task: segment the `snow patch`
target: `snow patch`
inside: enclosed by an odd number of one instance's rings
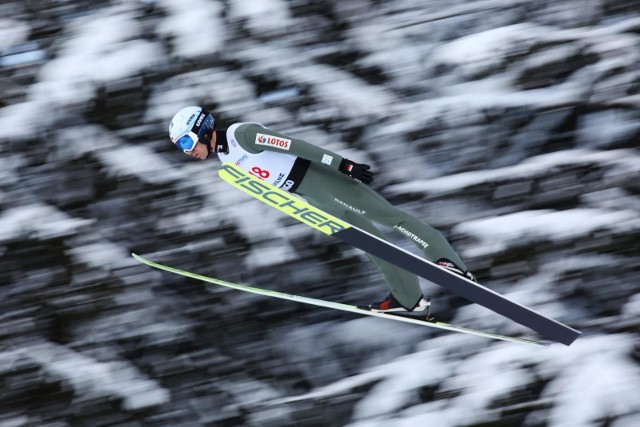
[[[231,17],[248,20],[247,25],[250,30],[258,33],[274,31],[279,32],[287,31],[292,25],[291,16],[287,2],[279,0],[236,0],[230,3],[229,9]]]
[[[0,18],[0,52],[4,51],[17,44],[27,39],[30,29],[26,23],[17,20],[5,18]]]
[[[3,212],[0,218],[0,241],[16,240],[28,236],[37,239],[47,239],[75,234],[81,229],[90,226],[95,221],[73,218],[69,217],[64,213],[51,206],[40,204],[34,204],[30,205],[11,208]]]
[[[384,190],[393,194],[409,193],[428,194],[433,195],[459,192],[469,187],[501,181],[511,181],[522,178],[533,178],[546,175],[550,169],[560,168],[589,163],[599,163],[603,165],[615,165],[617,170],[632,173],[640,168],[637,161],[635,152],[628,150],[599,151],[578,149],[576,150],[566,150],[542,155],[529,158],[518,165],[495,169],[482,170],[445,176],[427,180],[420,180],[389,186]]]
[[[88,397],[109,397],[122,399],[124,410],[137,410],[170,402],[170,393],[156,382],[146,378],[132,365],[124,361],[101,362],[64,347],[50,343],[45,343],[27,347],[20,350],[23,356],[41,364],[43,369],[48,373],[67,380],[79,396]]]
[[[84,264],[92,268],[102,269],[119,265],[125,264],[131,265],[135,263],[124,248],[108,242],[97,243],[73,247],[67,251],[72,256],[73,256],[76,262]]]
[[[157,27],[157,33],[166,37],[172,37],[173,49],[173,54],[179,57],[192,58],[213,54],[221,49],[225,41],[225,23],[221,16],[223,7],[222,3],[203,0],[183,0],[179,1],[165,0],[158,0],[157,3],[167,11],[168,15]]]
[[[160,184],[177,183],[184,175],[178,171],[171,165],[148,148],[140,145],[124,145],[115,149],[99,151],[97,155],[105,164],[108,168],[111,175],[116,176],[134,176],[145,182],[152,184]]]
[[[469,235],[477,239],[477,248],[490,246],[492,251],[501,248],[506,249],[512,242],[543,239],[557,242],[586,236],[595,231],[604,229],[611,230],[627,230],[640,228],[640,217],[636,211],[610,211],[598,209],[573,209],[565,211],[539,210],[535,211],[524,211],[496,217],[469,221],[458,225],[454,227],[454,232]]]
[[[39,82],[30,87],[30,100],[46,100],[50,103],[66,105],[75,105],[84,103],[92,97],[99,83],[126,78],[157,63],[162,54],[159,45],[140,38],[141,29],[134,12],[123,8],[112,8],[72,21],[69,25],[70,37],[62,44],[60,56],[44,65],[39,74]]]

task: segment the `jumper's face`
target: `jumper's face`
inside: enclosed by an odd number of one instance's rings
[[[184,152],[188,155],[195,158],[203,160],[207,158],[209,153],[207,145],[204,144],[200,142],[198,142],[194,148],[190,151]]]

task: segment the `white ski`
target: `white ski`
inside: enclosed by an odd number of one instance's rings
[[[417,325],[474,335],[493,339],[538,346],[547,346],[551,344],[546,341],[507,336],[485,331],[468,328],[437,321],[429,321],[402,316],[365,310],[355,306],[296,295],[229,282],[193,273],[168,266],[150,261],[132,252],[133,258],[148,266],[169,272],[209,283],[218,285],[246,292],[323,307],[349,312],[361,315],[365,315],[409,323]]]

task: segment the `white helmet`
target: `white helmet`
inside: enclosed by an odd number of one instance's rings
[[[187,152],[193,149],[198,141],[202,142],[209,145],[215,128],[215,120],[211,114],[204,108],[197,106],[191,106],[180,109],[174,116],[169,126],[169,134],[171,141],[183,151]]]

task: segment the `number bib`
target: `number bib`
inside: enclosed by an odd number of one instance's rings
[[[235,138],[234,131],[243,123],[236,123],[229,127],[226,134],[229,148],[229,154],[218,153],[218,156],[222,162],[229,162],[233,163],[246,171],[270,184],[280,188],[286,184],[287,178],[291,172],[297,157],[292,155],[267,151],[256,154],[249,153],[241,147]]]

